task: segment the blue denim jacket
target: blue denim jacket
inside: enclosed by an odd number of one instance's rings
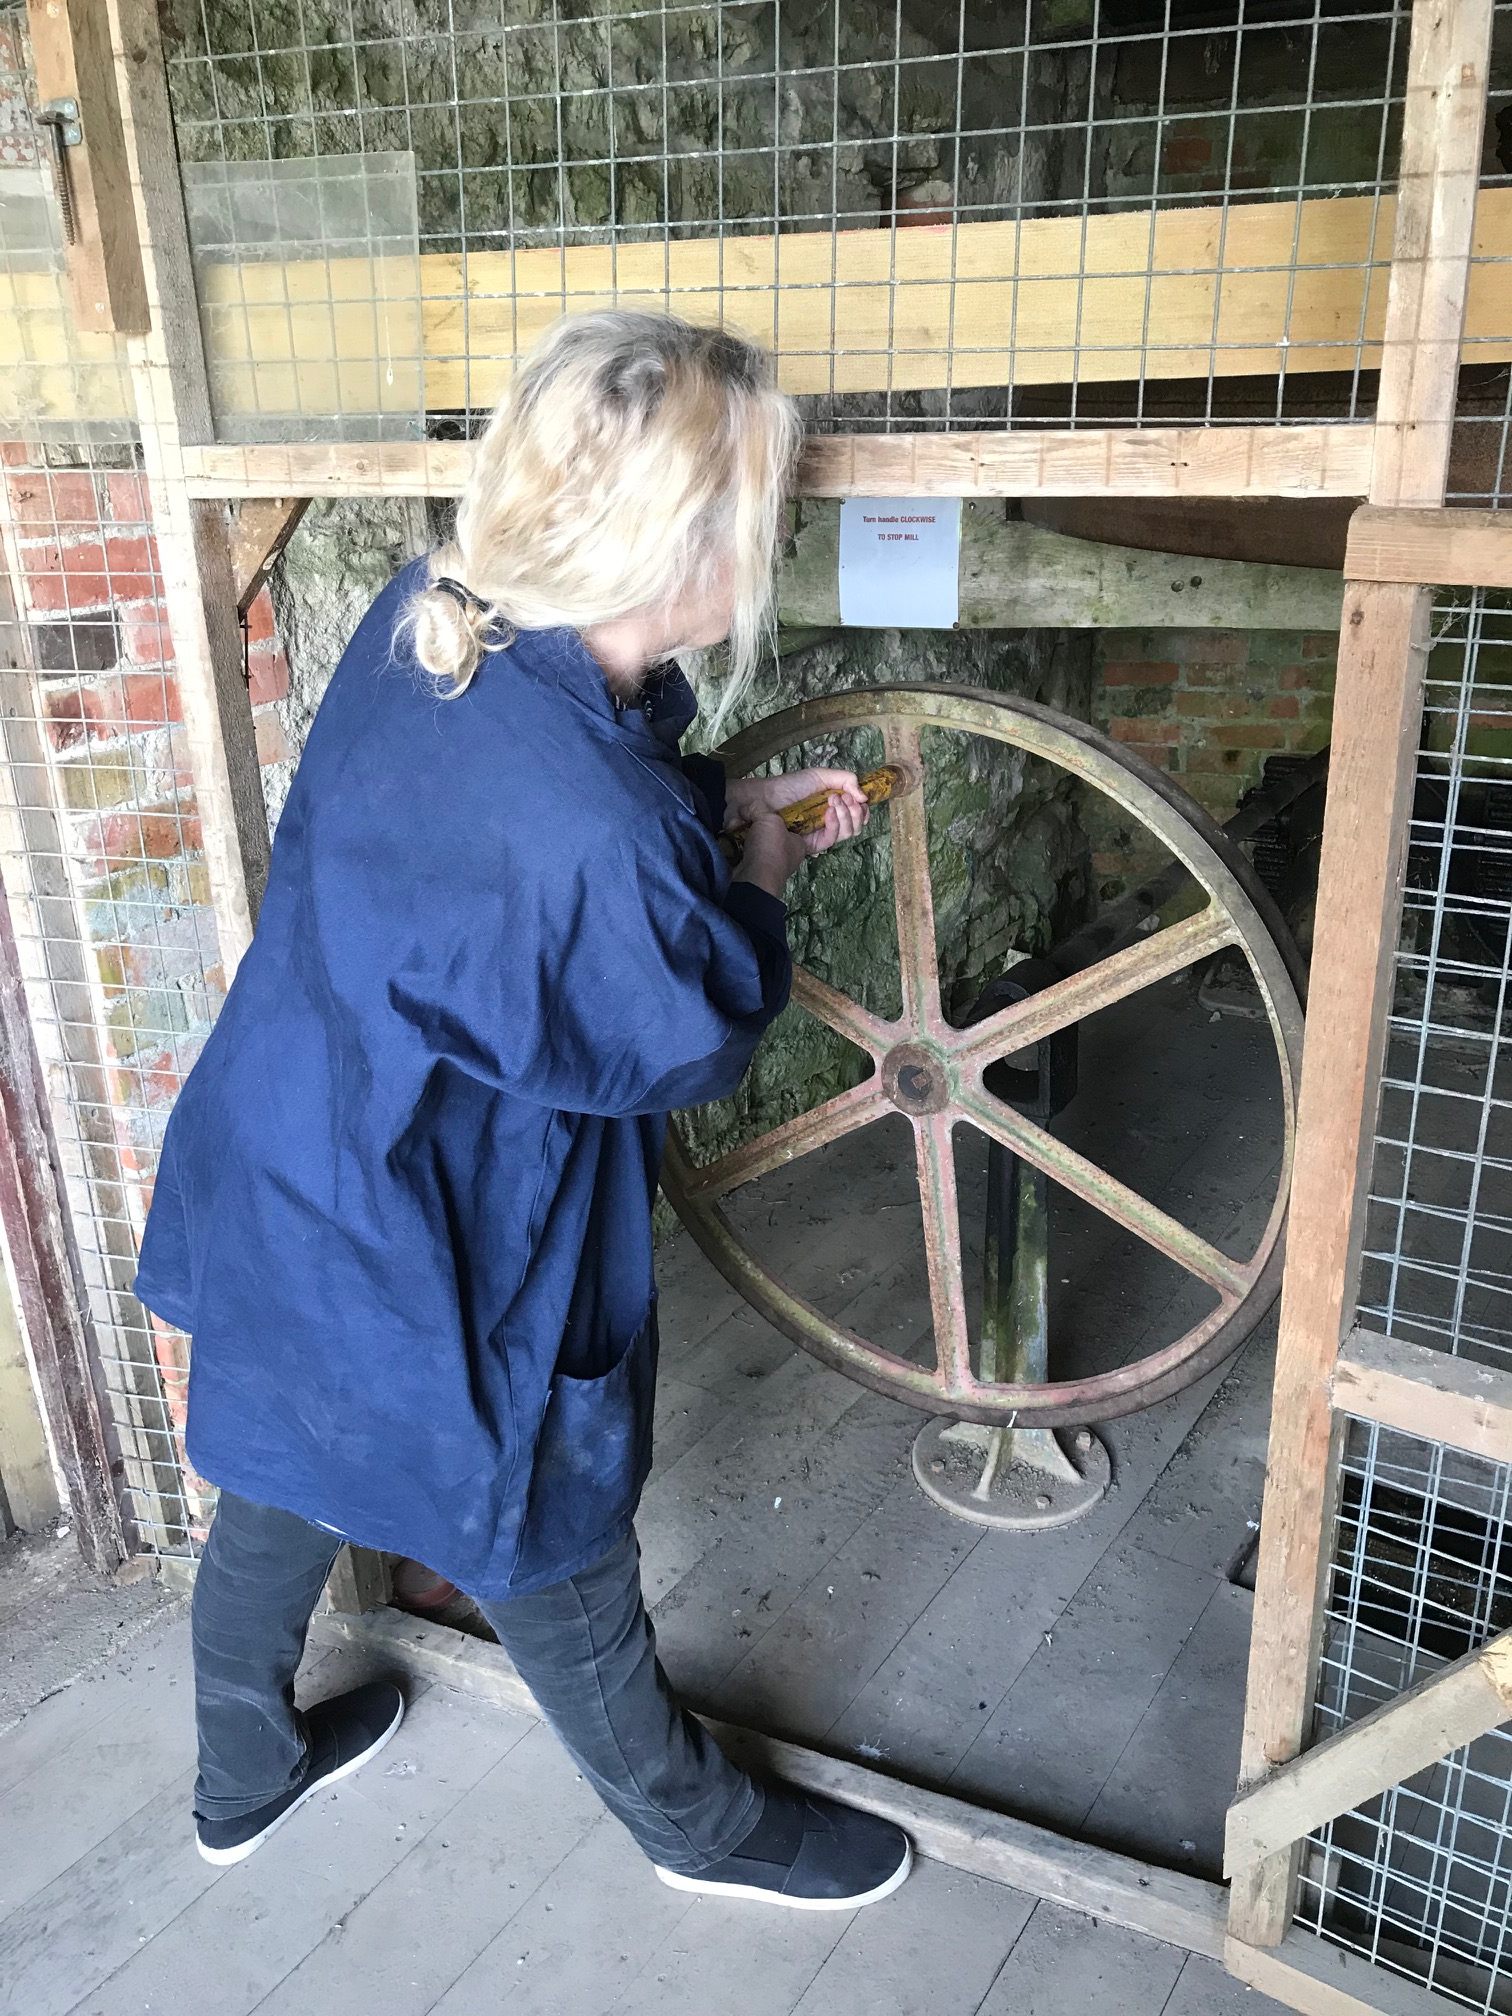
[[[650,1217],[668,1110],[729,1095],[789,991],[784,906],[748,884],[732,884],[715,839],[724,787],[719,766],[677,754],[694,702],[679,672],[655,681],[644,706],[621,708],[575,633],[534,631],[488,653],[464,695],[437,699],[396,627],[420,576],[409,568],[377,599],[348,647],[317,716],[277,834],[259,926],[216,1026],[171,1115],[136,1285],[145,1304],[192,1335],[187,1450],[211,1482],[332,1527],[358,1543],[412,1556],[486,1599],[545,1585],[591,1563],[627,1531],[649,1465],[656,1336]]]

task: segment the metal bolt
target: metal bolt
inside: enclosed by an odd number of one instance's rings
[[[58,102],[57,109],[65,119],[74,120],[78,115],[78,105],[76,99],[68,98]]]
[[[1036,1496],[1035,1503],[1038,1510],[1045,1511],[1051,1508],[1052,1501],[1050,1495],[1042,1493]]]
[[[1085,1429],[1078,1431],[1074,1439],[1074,1447],[1081,1453],[1087,1453],[1092,1448],[1093,1438],[1090,1430]]]
[[[945,1467],[944,1461],[938,1457],[930,1461],[929,1468],[934,1475],[943,1474]]]

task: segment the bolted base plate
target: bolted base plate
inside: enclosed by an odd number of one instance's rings
[[[989,1428],[943,1420],[929,1421],[914,1440],[912,1460],[914,1478],[927,1497],[953,1516],[984,1526],[1008,1530],[1034,1531],[1066,1526],[1087,1515],[1105,1494],[1111,1483],[1111,1461],[1105,1445],[1090,1429],[1038,1430]]]

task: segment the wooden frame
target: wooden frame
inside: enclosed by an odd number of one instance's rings
[[[1307,1750],[1344,1418],[1349,1411],[1481,1453],[1507,1453],[1509,1383],[1425,1351],[1355,1331],[1353,1323],[1419,731],[1431,584],[1499,585],[1507,578],[1507,532],[1487,514],[1443,511],[1473,230],[1492,8],[1487,0],[1414,7],[1399,207],[1369,505],[1352,523],[1314,949],[1313,978],[1262,1532],[1239,1798],[1231,1812],[1231,1969],[1299,2008],[1354,2008],[1323,1991],[1304,2001],[1275,1979],[1274,1958],[1292,1917],[1302,1837],[1317,1822],[1376,1794],[1506,1718],[1507,1648],[1500,1640],[1312,1751]],[[1448,2006],[1417,1988],[1412,2008]]]
[[[1245,1795],[1235,1808],[1236,1878],[1225,1940],[1217,1888],[1110,1856],[788,1745],[765,1747],[790,1775],[907,1819],[930,1853],[1226,1960],[1235,1974],[1303,2010],[1407,2016],[1446,2007],[1438,1998],[1289,1928],[1297,1852],[1287,1827],[1316,1808],[1297,1793],[1346,1761],[1357,1773],[1374,1737],[1354,1732],[1304,1758],[1342,1413],[1353,1412],[1482,1454],[1507,1452],[1512,1398],[1401,1344],[1350,1331],[1360,1246],[1362,1171],[1372,1135],[1427,634],[1428,583],[1507,582],[1506,532],[1486,514],[1442,511],[1467,296],[1490,21],[1490,0],[1416,0],[1399,193],[1381,343],[1382,395],[1374,424],[1155,426],[815,437],[806,447],[800,488],[815,495],[1368,497],[1352,528],[1319,911],[1311,1042],[1304,1076],[1292,1248],[1287,1271],[1243,1763]],[[153,0],[110,0],[128,165],[152,328],[129,352],[227,974],[248,939],[266,864],[266,828],[236,633],[236,609],[257,582],[300,501],[314,496],[449,495],[462,489],[473,450],[459,443],[229,445],[213,440],[204,349],[173,152],[157,143],[169,122]],[[519,1684],[495,1650],[378,1610],[361,1619],[333,1615],[321,1628],[373,1635],[430,1674],[520,1706]],[[1404,1697],[1379,1719],[1418,1758],[1433,1742],[1419,1697]],[[1493,1709],[1480,1653],[1459,1680],[1430,1683],[1429,1699],[1466,1689],[1476,1717]],[[369,1604],[383,1591],[361,1560],[348,1564],[346,1602]],[[228,529],[226,502],[269,503]]]

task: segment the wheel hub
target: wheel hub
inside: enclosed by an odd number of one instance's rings
[[[896,1045],[882,1060],[882,1080],[886,1096],[897,1109],[907,1115],[920,1116],[941,1112],[950,1105],[950,1086],[942,1056],[922,1043],[909,1042]]]

